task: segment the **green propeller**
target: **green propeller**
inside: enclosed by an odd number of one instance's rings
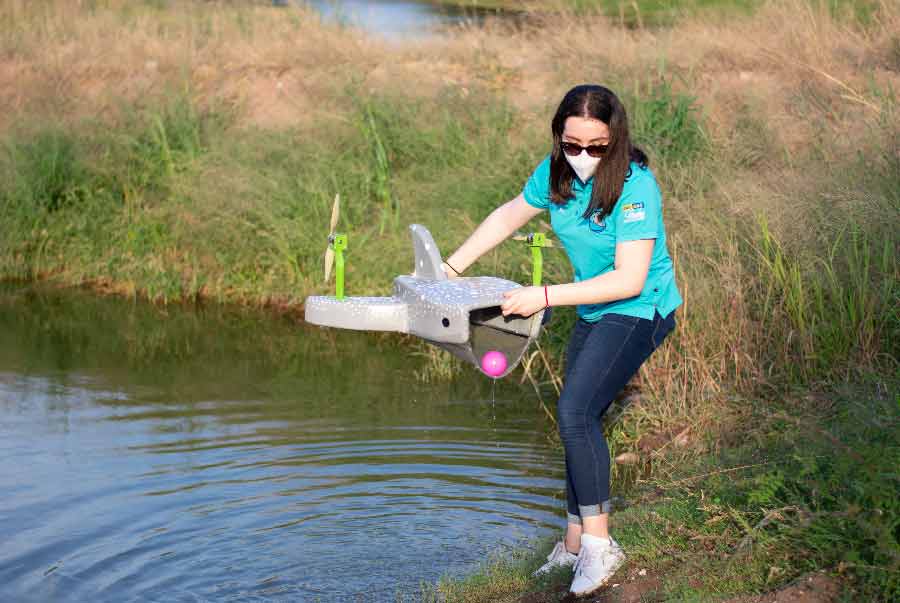
[[[328,246],[325,253],[324,263],[325,273],[325,283],[329,282],[333,267],[335,271],[336,296],[339,300],[344,298],[344,259],[343,252],[347,249],[348,243],[348,238],[346,234],[339,234],[334,231],[339,220],[340,212],[340,195],[336,194],[332,210],[330,225],[330,233],[328,239]]]
[[[527,234],[518,233],[512,237],[514,240],[527,242],[532,252],[532,280],[533,286],[540,286],[542,277],[543,255],[541,250],[546,247],[554,247],[556,246],[551,240],[547,239],[545,233],[534,232]]]

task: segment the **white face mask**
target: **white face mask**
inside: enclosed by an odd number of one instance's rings
[[[601,158],[590,157],[586,150],[582,150],[580,154],[576,156],[571,156],[567,154],[563,153],[568,163],[573,169],[580,180],[584,183],[592,177]]]

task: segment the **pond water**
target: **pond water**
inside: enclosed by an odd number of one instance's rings
[[[55,292],[0,284],[0,562],[0,601],[30,602],[101,601],[415,601],[420,583],[471,573],[486,556],[559,531],[564,525],[564,469],[561,451],[548,441],[546,420],[534,400],[504,380],[497,385],[495,409],[490,402],[490,381],[472,371],[448,384],[424,384],[413,377],[423,362],[390,337],[306,326],[265,314],[218,308],[165,308],[76,292]]]
[[[433,35],[438,28],[466,22],[477,22],[489,14],[497,14],[496,11],[452,8],[431,3],[408,0],[303,0],[304,3],[316,9],[328,20],[340,22],[391,38],[419,37]]]

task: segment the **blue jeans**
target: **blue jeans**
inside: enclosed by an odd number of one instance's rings
[[[610,512],[609,491],[610,453],[602,430],[602,418],[612,402],[639,368],[675,326],[674,311],[664,318],[657,312],[652,320],[618,314],[606,314],[593,324],[578,318],[568,346],[564,387],[559,398],[557,411],[559,431],[565,449],[568,519],[569,523],[581,524],[581,518]]]

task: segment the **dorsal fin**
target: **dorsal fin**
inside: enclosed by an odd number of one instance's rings
[[[441,268],[442,258],[431,234],[425,226],[417,224],[411,224],[410,230],[413,241],[414,253],[414,269],[413,276],[437,280],[444,280],[448,277]]]

